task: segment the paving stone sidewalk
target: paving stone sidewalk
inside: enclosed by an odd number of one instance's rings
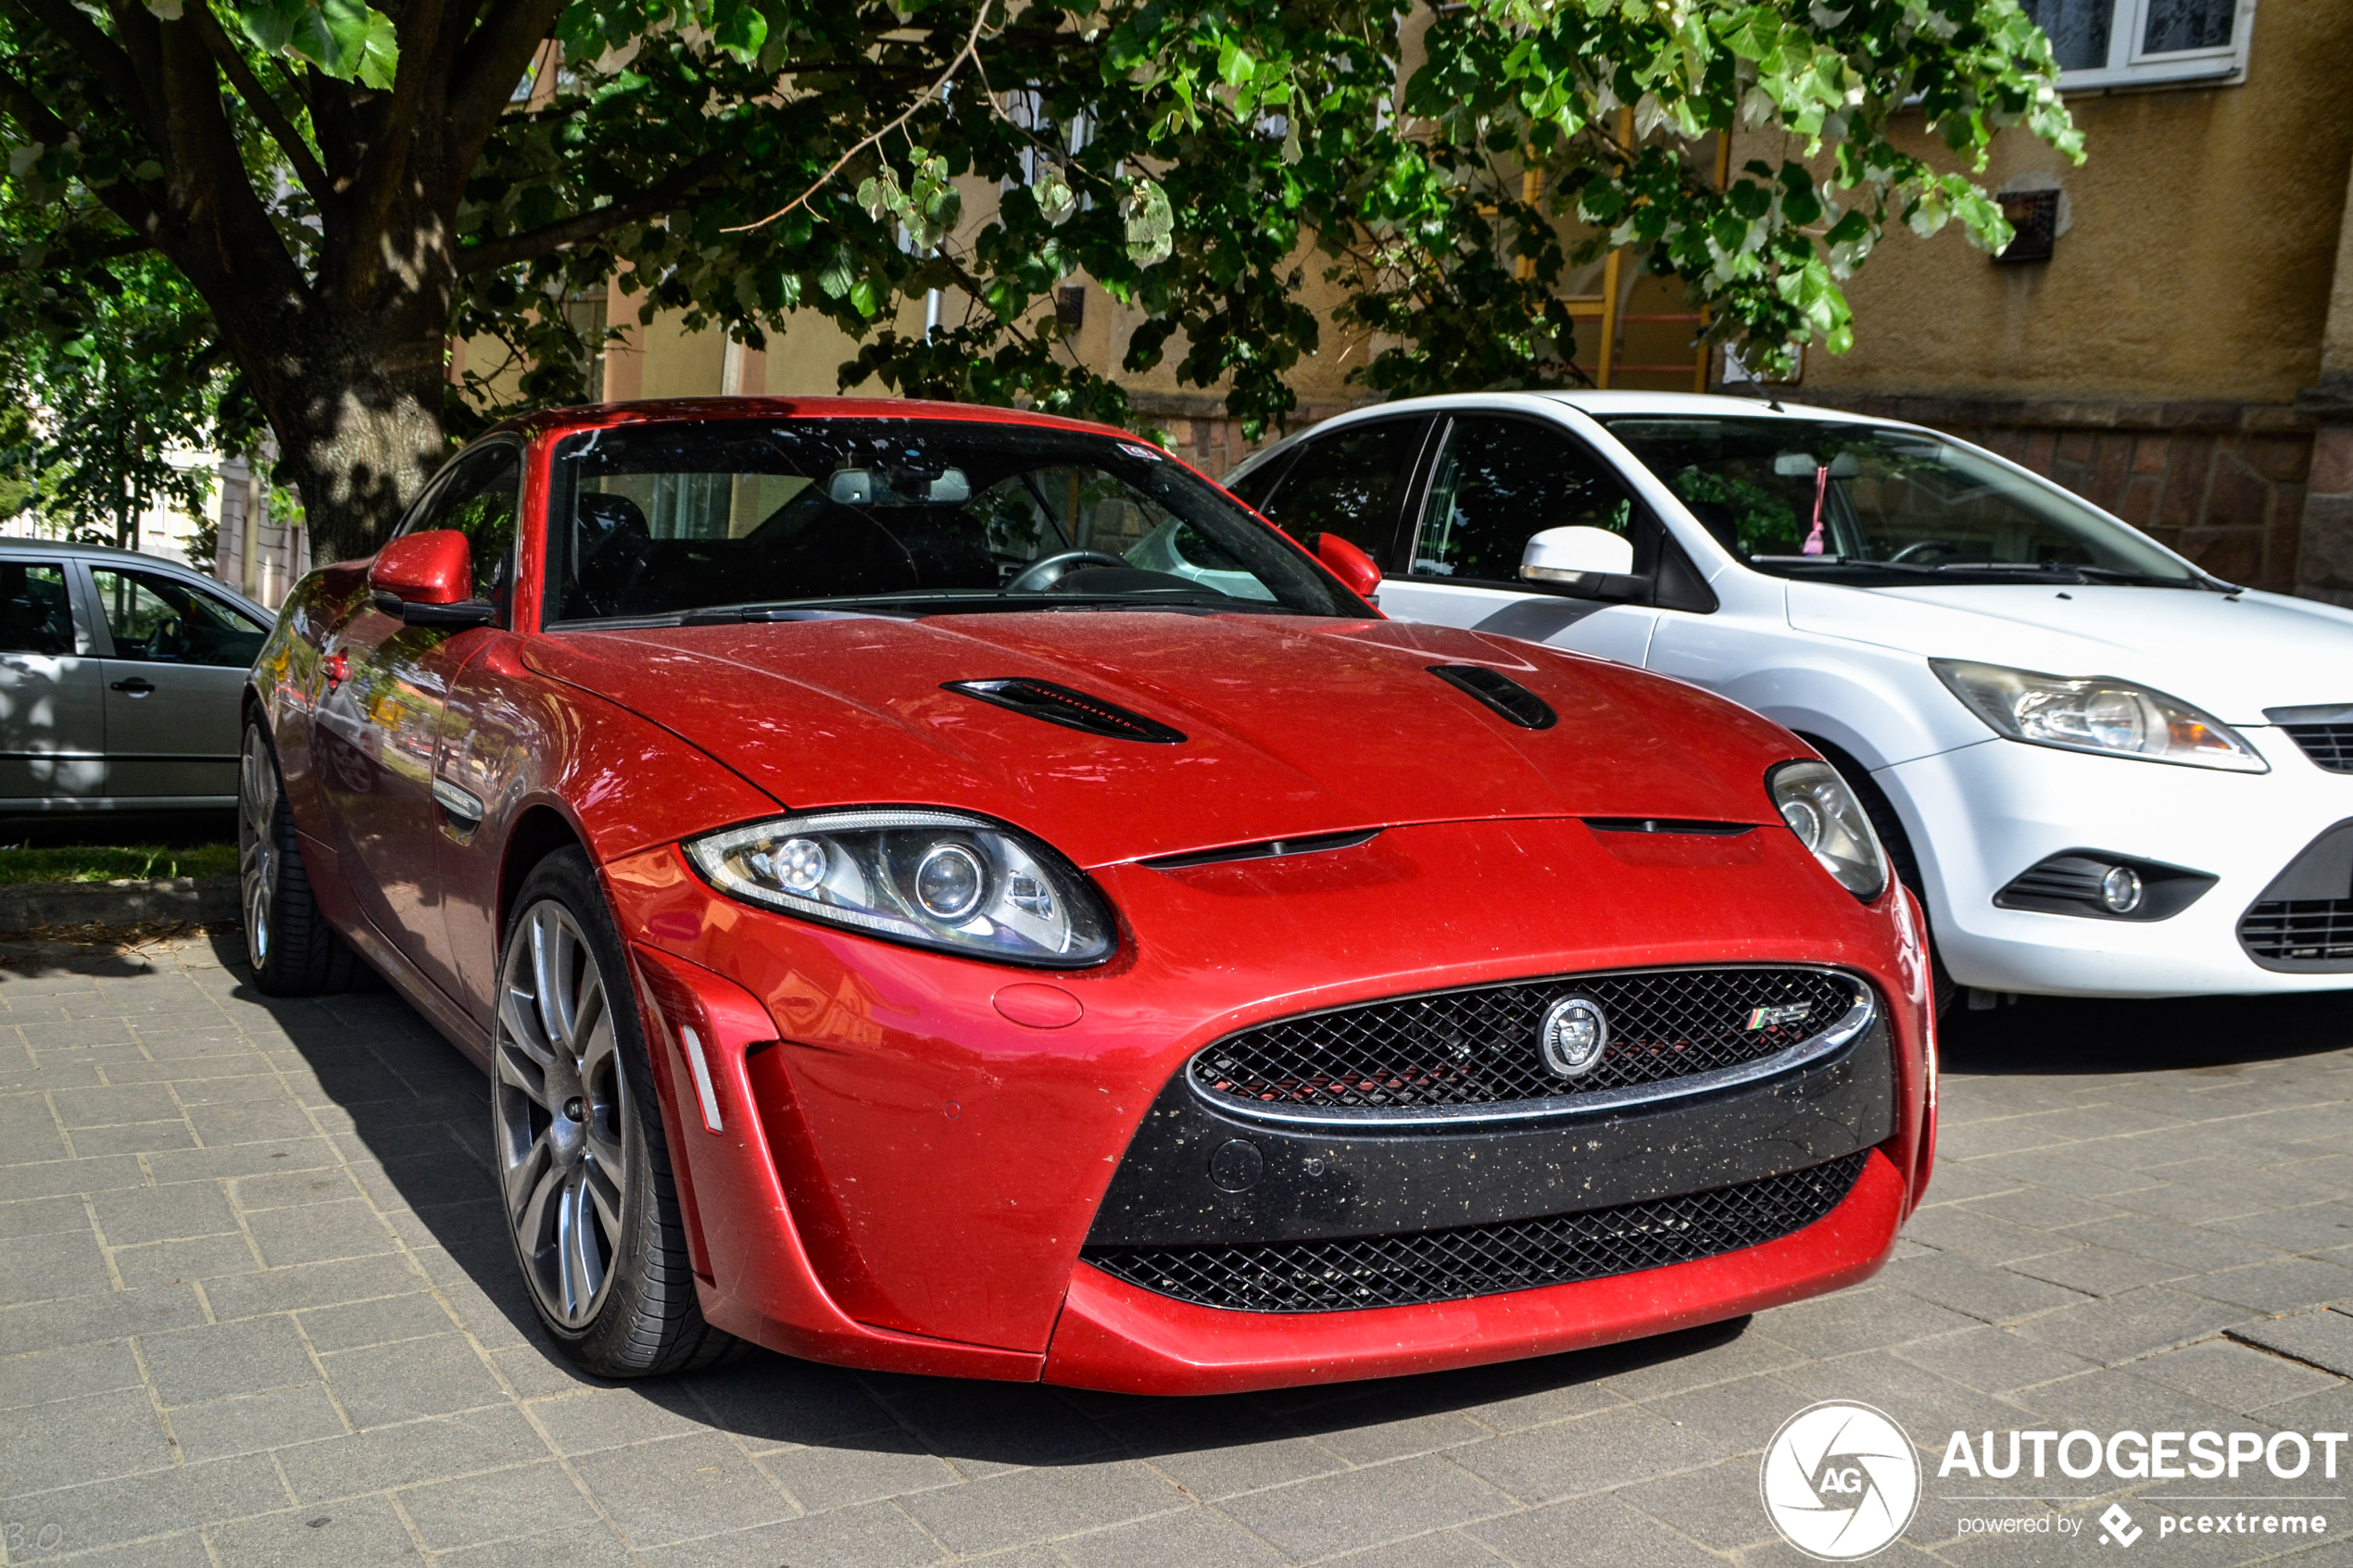
[[[132,955],[0,953],[0,1561],[134,1566],[415,1563],[852,1568],[981,1562],[1020,1568],[1344,1562],[1358,1568],[1803,1562],[1775,1536],[1758,1502],[1758,1454],[1784,1419],[1817,1399],[1860,1399],[1893,1414],[1926,1451],[1928,1500],[1886,1562],[2048,1562],[2092,1551],[2106,1495],[2051,1504],[2084,1526],[2073,1540],[1955,1538],[1956,1519],[1995,1507],[1955,1496],[2037,1490],[2035,1483],[1938,1481],[1934,1462],[1954,1428],[2353,1430],[2353,1005],[2329,1000],[2029,1004],[1960,1017],[1948,1034],[1939,1174],[1894,1263],[1871,1285],[1733,1324],[1602,1352],[1390,1383],[1177,1402],[846,1373],[761,1354],[719,1374],[646,1386],[604,1386],[573,1375],[535,1332],[491,1201],[484,1080],[386,992],[291,1004],[263,999],[198,940]],[[2299,1566],[2353,1562],[2353,1480],[2240,1486],[2323,1496],[2329,1540],[2145,1539],[2137,1555],[2225,1564],[2302,1547]]]

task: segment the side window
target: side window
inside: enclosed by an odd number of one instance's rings
[[[1329,532],[1348,540],[1378,560],[1387,555],[1399,501],[1418,454],[1425,420],[1405,418],[1355,424],[1309,441],[1260,509],[1293,537],[1303,542],[1315,533]]]
[[[75,652],[71,615],[63,568],[58,564],[0,560],[0,652],[68,657]]]
[[[510,590],[522,477],[520,451],[503,441],[480,451],[465,453],[427,508],[415,516],[406,533],[452,528],[465,533],[470,542],[473,576],[473,596],[499,604],[503,614]]]
[[[1530,420],[1481,417],[1457,420],[1450,430],[1434,475],[1409,569],[1414,575],[1517,584],[1524,546],[1531,534],[1548,529],[1582,524],[1630,537],[1632,507],[1625,490],[1607,466],[1568,438]]]
[[[1254,508],[1263,510],[1269,493],[1292,464],[1298,454],[1290,451],[1262,463],[1240,479],[1224,482],[1224,487]]]
[[[160,573],[94,567],[92,576],[118,659],[242,668],[253,664],[269,629],[226,602]]]

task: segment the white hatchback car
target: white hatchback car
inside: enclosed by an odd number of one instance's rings
[[[1982,449],[1913,425],[1740,398],[1642,393],[1477,394],[1400,401],[1338,417],[1253,456],[1227,483],[1295,536],[1338,533],[1381,565],[1380,607],[1395,618],[1477,628],[1636,663],[1740,701],[1806,736],[1857,786],[1904,880],[1922,897],[1951,990],[2134,997],[2353,988],[2353,612],[2228,584],[2057,486]]]

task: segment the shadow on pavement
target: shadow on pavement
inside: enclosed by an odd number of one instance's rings
[[[2310,1055],[2353,1047],[2353,996],[2323,992],[2277,997],[2201,997],[2148,1000],[2032,997],[1981,1012],[1957,1007],[1944,1018],[1940,1033],[1943,1067],[1948,1072],[2011,1074],[2076,1074],[2231,1067],[2258,1061]]]

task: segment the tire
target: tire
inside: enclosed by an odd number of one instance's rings
[[[247,956],[258,988],[267,995],[284,997],[314,996],[350,990],[367,975],[366,966],[322,918],[308,881],[271,743],[258,718],[248,718],[241,748],[238,820],[240,900]]]
[[[565,1355],[589,1373],[612,1379],[659,1375],[712,1365],[739,1350],[741,1342],[702,1322],[663,1125],[624,951],[585,854],[569,847],[541,859],[522,883],[500,957],[499,1006],[494,1042],[493,1141],[502,1207],[517,1261],[542,1323]]]
[[[1817,737],[1802,736],[1827,759],[1854,792],[1887,852],[1898,880],[1919,901],[1925,921],[1928,905],[1919,863],[1900,819],[1884,792],[1853,757]],[[1940,1019],[1951,1011],[1961,991],[1942,962],[1931,928],[1929,942],[1934,1009]]]

